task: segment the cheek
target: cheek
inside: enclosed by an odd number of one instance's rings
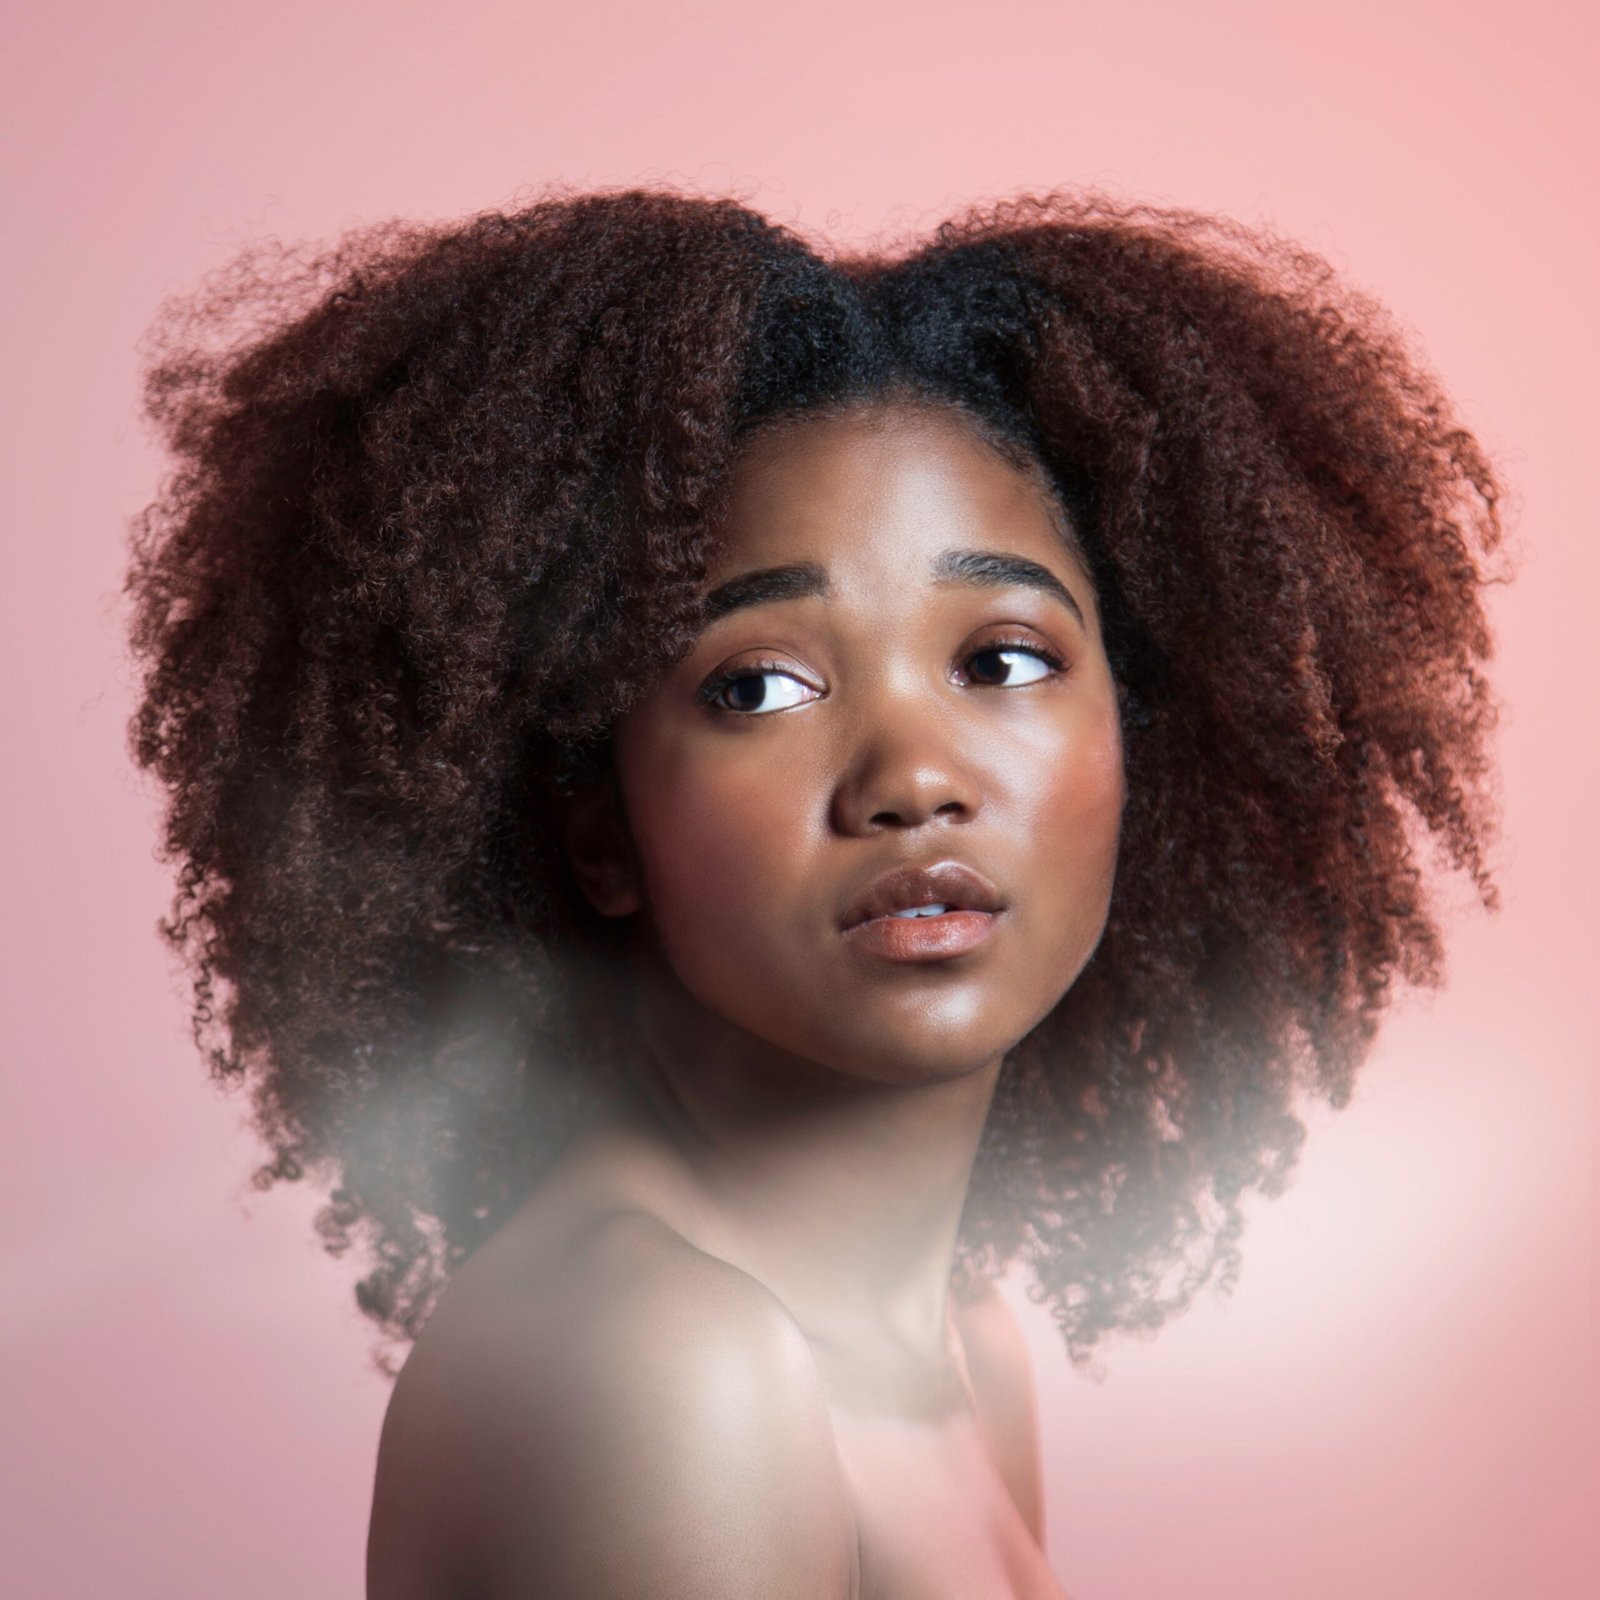
[[[732,953],[743,963],[757,958],[777,912],[794,893],[784,868],[798,861],[796,790],[775,778],[768,765],[729,753],[714,763],[654,762],[647,804],[630,804],[630,815],[643,873],[648,915],[665,952],[685,982],[709,962],[724,967]]]
[[[1114,874],[1125,794],[1124,760],[1119,718],[1114,699],[1108,696],[1106,703],[1073,725],[1050,761],[1042,766],[1046,776],[1035,797],[1033,834],[1045,855],[1039,867],[1098,920],[1103,920]]]
[[[1066,776],[1059,789],[1059,803],[1070,811],[1087,817],[1094,816],[1111,822],[1113,834],[1119,823],[1125,795],[1124,759],[1119,717],[1115,703],[1108,700],[1101,713],[1087,729],[1066,768]]]

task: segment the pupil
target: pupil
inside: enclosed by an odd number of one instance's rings
[[[972,659],[974,666],[981,662],[988,661],[995,663],[998,669],[996,673],[986,674],[980,669],[976,675],[989,681],[1004,682],[1009,673],[1009,664],[1001,659],[1003,652],[999,650],[990,650],[977,653]]]
[[[745,711],[758,709],[765,696],[764,679],[756,674],[736,679],[729,687],[735,701],[735,709]]]

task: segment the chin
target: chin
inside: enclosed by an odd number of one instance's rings
[[[1100,923],[1092,935],[1067,941],[1056,959],[1030,965],[1026,973],[995,967],[955,982],[912,981],[890,990],[873,985],[865,994],[845,988],[816,1013],[822,1020],[803,1053],[851,1075],[886,1084],[921,1084],[954,1080],[982,1070],[1010,1052],[1053,1012],[1088,963],[1098,942]]]
[[[793,981],[809,964],[789,951],[770,959],[755,951],[737,986],[728,985],[725,950],[698,962],[695,950],[655,951],[649,965],[659,1032],[676,1039],[682,1058],[742,1063],[761,1076],[783,1072],[784,1062],[802,1078],[831,1077],[888,1087],[915,1087],[962,1080],[995,1065],[1050,1013],[1088,959],[1095,941],[1081,928],[1050,952],[1037,941],[1030,959],[906,966],[866,978],[855,968],[810,963],[808,982]]]
[[[1005,1007],[997,1006],[992,998],[970,990],[940,994],[906,992],[893,1003],[836,1004],[825,1025],[786,1046],[788,1050],[846,1077],[886,1086],[916,1087],[958,1080],[981,1072],[1001,1059],[1046,1016],[1059,996],[1052,995],[1045,1006],[1018,1013],[1014,999]]]

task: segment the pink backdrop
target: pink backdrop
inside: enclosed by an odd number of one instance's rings
[[[0,1113],[0,1532],[7,1594],[62,1600],[359,1596],[372,1455],[385,1396],[342,1268],[311,1241],[308,1196],[253,1196],[239,1106],[209,1092],[187,1039],[182,991],[152,930],[169,888],[152,855],[155,804],[122,755],[130,692],[117,595],[124,520],[151,492],[158,465],[136,418],[134,342],[161,298],[260,235],[315,236],[392,213],[452,217],[553,179],[580,185],[663,179],[745,193],[771,214],[852,238],[927,221],[969,198],[1081,180],[1272,224],[1320,249],[1409,323],[1515,487],[1521,580],[1494,599],[1506,717],[1504,914],[1461,924],[1447,994],[1398,1016],[1351,1109],[1318,1119],[1296,1189],[1257,1213],[1241,1289],[1149,1342],[1110,1347],[1100,1384],[1071,1371],[1040,1314],[1026,1310],[1042,1381],[1051,1557],[1078,1600],[1574,1596],[1593,1592],[1595,1487],[1594,1217],[1596,580],[1596,28],[1591,7],[1559,1],[1353,0],[1327,10],[1275,3],[822,0],[783,9],[737,0],[591,0],[567,7],[439,0],[63,1],[13,10],[1,42],[5,173],[4,506],[5,1004]]]

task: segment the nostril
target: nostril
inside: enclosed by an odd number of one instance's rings
[[[833,798],[835,823],[844,832],[903,830],[921,826],[936,818],[958,823],[975,818],[981,808],[981,791],[974,777],[944,760],[911,760],[903,754],[877,750],[863,755],[851,770],[842,773]]]
[[[870,820],[872,825],[909,828],[919,825],[918,817],[934,818],[952,814],[966,817],[971,809],[961,800],[953,800],[941,804],[926,813],[914,812],[909,809],[886,809],[873,814]]]

